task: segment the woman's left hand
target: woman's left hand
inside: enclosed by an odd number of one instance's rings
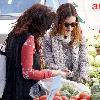
[[[81,77],[82,82],[85,83],[89,83],[91,80],[89,76],[87,75],[88,76]]]

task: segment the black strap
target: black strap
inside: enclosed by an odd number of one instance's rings
[[[0,54],[2,55],[6,55],[6,52],[4,52],[0,50]]]
[[[4,43],[0,48],[0,54],[2,55],[6,55],[6,52],[4,51],[2,51],[2,49],[5,44],[5,41]]]

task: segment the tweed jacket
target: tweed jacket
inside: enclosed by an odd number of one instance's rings
[[[44,43],[44,50],[45,62],[48,68],[51,69],[64,69],[66,67],[72,71],[74,72],[72,73],[74,73],[72,78],[71,79],[75,81],[77,81],[82,77],[83,77],[87,74],[88,70],[88,63],[87,52],[86,41],[84,35],[82,38],[82,42],[73,47],[68,47],[68,43],[62,41],[62,40],[61,36],[45,36],[43,41]]]

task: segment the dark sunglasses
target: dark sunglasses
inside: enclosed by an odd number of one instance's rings
[[[76,23],[72,22],[74,23],[65,23],[65,27],[69,27],[69,26],[73,27],[77,26],[78,23],[74,22]]]

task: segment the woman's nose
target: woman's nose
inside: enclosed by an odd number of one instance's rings
[[[69,25],[68,28],[70,31],[72,29],[71,25]]]

